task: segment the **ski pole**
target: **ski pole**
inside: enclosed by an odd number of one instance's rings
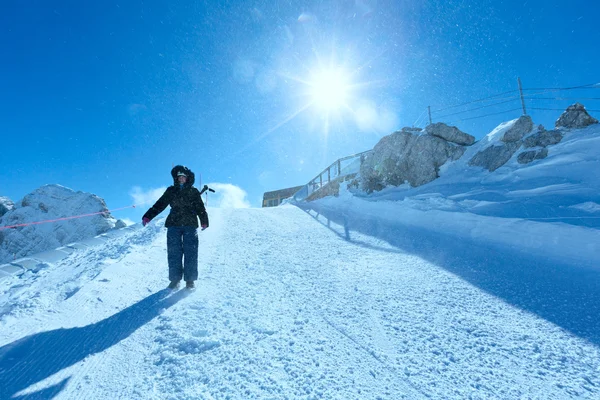
[[[214,191],[213,189],[208,187],[208,185],[204,185],[204,186],[200,193],[201,195],[206,191],[215,193],[215,189]],[[207,207],[208,205],[208,193],[206,193],[205,201],[206,205]]]

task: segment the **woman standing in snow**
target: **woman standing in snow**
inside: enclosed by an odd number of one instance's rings
[[[190,289],[194,288],[194,282],[198,277],[198,235],[197,230],[199,217],[202,230],[206,229],[209,225],[208,216],[199,190],[193,186],[195,179],[194,173],[185,166],[177,165],[171,171],[174,184],[170,186],[154,205],[145,213],[141,221],[144,227],[170,204],[171,209],[165,223],[167,230],[167,247],[170,283],[168,288],[173,289],[177,288],[182,278],[186,281],[186,288]]]

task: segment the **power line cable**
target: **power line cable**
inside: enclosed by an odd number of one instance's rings
[[[507,110],[495,113],[492,113],[484,115],[473,117],[466,118],[455,120],[448,123],[453,123],[463,121],[475,119],[482,118],[489,116],[502,114],[511,112],[515,111],[519,111],[523,109],[520,108],[516,108],[508,110]]]
[[[460,114],[462,114],[502,104],[508,103],[520,99],[521,95],[506,97],[498,99],[499,97],[519,92],[518,90],[512,90],[486,97],[434,110],[430,110],[432,114],[458,107],[462,107],[471,104],[493,100],[501,100],[494,103],[481,106],[440,116],[435,118],[437,120]],[[582,97],[578,98],[572,97],[567,98],[559,97],[552,98],[550,97],[535,97],[535,96],[551,92],[567,90],[586,89],[596,89],[600,88],[600,83],[593,83],[569,87],[555,88],[524,88],[523,91],[530,91],[522,98],[529,100],[600,100],[600,98],[594,97]],[[482,118],[489,116],[502,114],[522,109],[520,108],[514,109],[472,117],[455,120],[454,122]],[[420,122],[424,115],[426,110],[424,110],[419,116],[413,125],[415,126]],[[564,111],[563,109],[545,108],[534,108],[534,110],[541,110]],[[536,93],[531,93],[531,91],[539,91]],[[596,112],[599,110],[587,110]]]
[[[484,98],[471,101],[460,104],[450,106],[431,111],[432,113],[447,110],[453,108],[460,107],[466,105],[475,103],[488,100],[493,99],[497,97],[516,92],[518,92],[518,90],[513,90],[501,93],[491,96]]]
[[[563,108],[541,108],[529,107],[529,109],[534,110],[542,110],[559,111],[565,111],[565,109]],[[596,110],[586,109],[586,111],[590,112],[600,112],[600,110]]]
[[[529,95],[541,94],[553,91],[567,90],[584,89],[600,89],[600,83],[593,83],[591,84],[581,85],[577,86],[560,88],[523,88],[523,91],[540,90],[543,92],[541,92]],[[432,113],[435,113],[450,109],[488,100],[493,99],[497,97],[512,93],[519,92],[518,90],[511,90],[487,97],[475,100],[434,110],[431,110]],[[516,98],[520,98],[517,95]]]
[[[600,100],[600,98],[598,97],[536,97],[524,96],[525,99],[538,100]]]
[[[564,90],[585,89],[599,89],[600,87],[600,83],[591,83],[593,84],[589,84],[571,87],[561,88],[526,88],[528,89],[523,88],[524,92],[526,90],[544,90],[557,91]]]
[[[420,122],[421,119],[427,110],[423,110],[423,111],[419,116],[415,122],[414,121],[413,126],[418,126],[417,123]]]
[[[542,91],[535,93],[529,93],[525,95],[524,94],[524,98],[529,98],[527,97],[543,94],[555,92],[561,90],[559,89],[554,89],[550,88],[545,90],[543,90],[540,88],[537,89]],[[532,89],[522,89],[525,90],[534,90]]]
[[[519,99],[518,97],[508,100],[491,104],[478,107],[450,114],[448,114],[441,116],[435,118],[437,119],[442,119],[451,116],[459,114],[473,111],[489,107],[507,103],[515,101]]]

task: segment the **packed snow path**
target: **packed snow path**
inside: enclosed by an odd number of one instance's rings
[[[446,399],[450,398],[497,399],[519,398],[534,399],[596,398],[600,397],[600,362],[598,324],[599,279],[597,271],[559,266],[525,257],[520,265],[515,257],[473,244],[451,251],[446,239],[397,227],[392,233],[366,235],[335,223],[339,220],[291,206],[268,209],[210,209],[211,227],[200,235],[200,278],[195,291],[167,292],[166,237],[161,221],[99,247],[75,253],[60,263],[3,283],[0,302],[0,398],[115,399]]]

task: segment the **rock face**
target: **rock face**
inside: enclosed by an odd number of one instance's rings
[[[436,124],[431,124],[426,127],[426,132],[431,135],[441,138],[449,142],[465,146],[470,146],[475,142],[475,138],[472,136],[461,131],[456,127],[447,125],[443,123],[434,123]]]
[[[518,149],[521,145],[520,141],[519,142],[508,143],[490,146],[479,152],[469,161],[469,165],[482,167],[490,171],[494,171],[506,163]]]
[[[362,163],[360,171],[360,185],[364,191],[370,192],[380,190],[389,185],[398,186],[407,182],[413,186],[419,186],[431,181],[439,176],[439,169],[442,165],[451,160],[456,160],[464,154],[466,147],[452,143],[439,137],[428,134],[414,134],[409,131],[403,130],[384,137],[380,141]]]
[[[583,128],[593,124],[597,124],[598,120],[590,116],[583,105],[579,103],[575,103],[567,108],[565,112],[559,117],[555,124],[555,128],[567,128],[572,129]]]
[[[534,161],[535,160],[543,159],[547,157],[548,153],[548,149],[546,148],[542,148],[544,149],[526,151],[519,154],[517,158],[517,161],[521,164],[526,164]]]
[[[0,263],[58,247],[103,233],[114,228],[118,222],[107,212],[102,214],[81,218],[0,230]],[[0,219],[0,226],[9,226],[62,218],[71,216],[108,211],[105,202],[100,198],[92,194],[74,191],[59,185],[45,185],[24,197],[12,210],[6,212]]]
[[[547,131],[543,130],[529,136],[524,139],[523,144],[524,148],[540,147],[545,147],[559,143],[563,139],[563,134],[558,130]]]
[[[524,115],[517,119],[511,128],[507,130],[501,140],[506,143],[512,143],[520,141],[522,138],[533,130],[533,124],[532,120],[530,116]]]

